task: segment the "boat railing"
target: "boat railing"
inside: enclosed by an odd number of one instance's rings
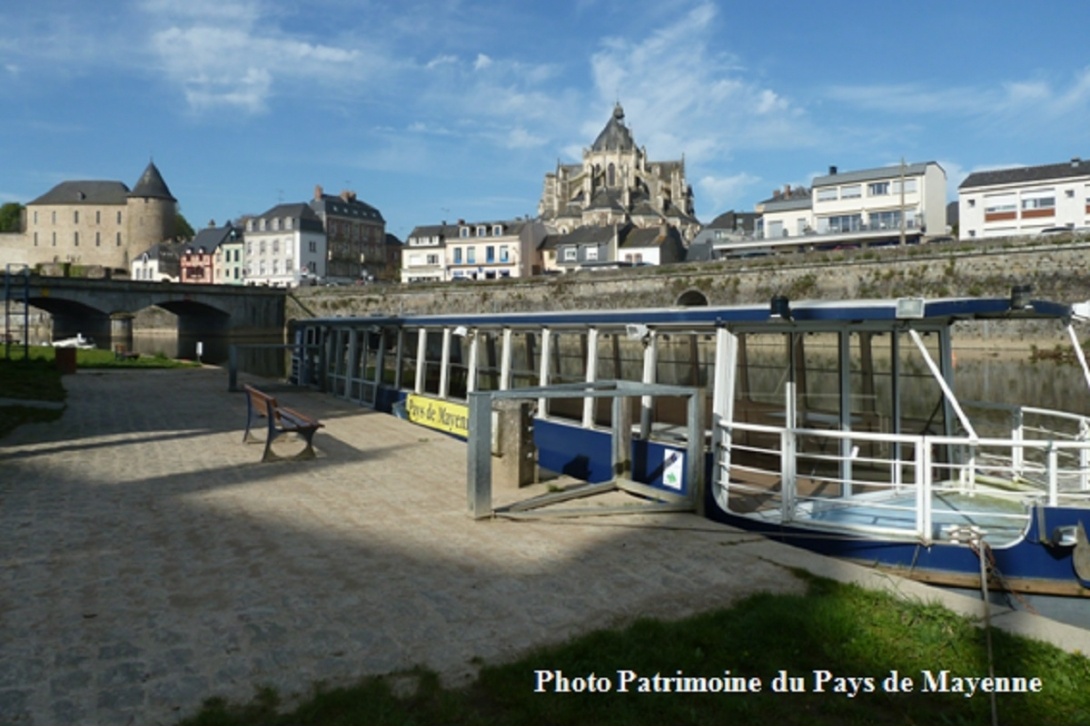
[[[1004,427],[1001,431],[1015,441],[1030,439],[1083,442],[1090,441],[1090,417],[1083,415],[1037,407],[1010,405],[991,402],[964,402],[967,409],[983,412],[1002,412],[1005,416]],[[1083,476],[1079,487],[1083,490],[1090,489],[1090,449],[1080,448],[1074,451],[1060,451],[1060,458],[1076,458],[1076,462],[1065,462],[1066,467],[1077,468]],[[1010,454],[1012,471],[1019,476],[1039,470],[1041,463],[1027,460],[1027,453],[1024,448],[1015,445]]]
[[[1027,526],[1031,502],[1090,501],[1090,478],[1085,463],[1090,455],[1090,440],[979,438],[779,427],[753,423],[721,423],[718,477],[730,510],[781,523],[804,523],[827,529],[917,539],[925,543],[955,538],[955,531],[967,525],[977,527],[995,544],[1017,539]],[[1014,452],[1021,451],[1021,460],[1016,466]]]

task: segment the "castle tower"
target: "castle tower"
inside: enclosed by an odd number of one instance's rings
[[[174,198],[154,163],[150,162],[133,189],[127,196],[127,228],[124,263],[127,268],[131,260],[153,245],[173,238],[175,231],[175,222],[177,211],[177,200]]]

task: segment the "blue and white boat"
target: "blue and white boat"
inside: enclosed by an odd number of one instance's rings
[[[540,466],[596,483],[615,475],[614,410],[607,399],[590,395],[593,386],[607,380],[696,390],[701,407],[687,409],[675,394],[639,395],[631,425],[632,477],[650,500],[688,495],[707,517],[827,554],[939,584],[979,587],[983,561],[991,588],[1090,597],[1090,397],[1090,372],[1072,324],[1081,318],[1070,305],[1030,299],[1023,288],[1007,298],[907,299],[839,302],[774,299],[770,305],[463,315],[379,316],[315,319],[295,323],[296,379],[380,410],[399,408],[411,397],[454,406],[465,405],[478,394],[526,389],[537,402],[533,431]],[[1081,392],[1068,397],[1076,411],[1064,412],[1027,403],[970,401],[960,390],[952,332],[976,324],[1017,341],[1020,327],[1055,331],[1074,359]],[[663,467],[696,451],[701,461],[697,469]],[[563,400],[544,395],[566,387],[576,392]],[[1037,367],[1039,376],[1054,376],[1052,365]]]

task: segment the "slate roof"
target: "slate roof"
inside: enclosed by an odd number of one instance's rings
[[[76,204],[99,205],[109,204],[125,205],[129,190],[125,184],[115,181],[106,181],[86,180],[62,182],[43,195],[31,201],[29,205],[69,205]]]
[[[959,186],[959,190],[996,185],[1032,183],[1090,176],[1090,162],[1076,157],[1067,162],[1027,167],[1019,167],[971,173]]]
[[[613,225],[587,225],[581,226],[565,234],[556,234],[548,235],[540,245],[540,249],[554,249],[562,245],[584,245],[608,243],[612,241],[616,230],[618,236],[623,238],[632,228],[628,223],[617,228]]]
[[[299,220],[298,230],[311,231],[323,232],[324,228],[320,219],[307,203],[281,203],[255,218],[256,219],[290,218]],[[286,230],[278,230],[274,232],[282,233]],[[264,232],[271,232],[267,228]]]
[[[610,119],[591,147],[594,152],[613,151],[630,151],[636,147],[630,131],[624,124],[624,113],[620,103],[617,103]]]
[[[135,186],[128,196],[136,198],[150,198],[163,199],[176,202],[159,171],[153,162],[150,162]]]
[[[367,203],[354,197],[347,200],[338,195],[323,194],[320,199],[315,199],[311,201],[310,205],[315,212],[338,217],[348,217],[385,223],[385,221],[378,209]]]
[[[734,232],[736,226],[740,226],[744,231],[751,232],[755,229],[755,224],[759,214],[750,212],[738,212],[731,210],[719,215],[704,227],[707,229],[722,229]]]
[[[679,231],[671,225],[665,228],[661,227],[639,228],[631,230],[627,236],[620,242],[619,247],[627,250],[639,248],[660,248],[660,262],[667,263],[685,259],[685,247]]]
[[[812,184],[814,188],[829,185],[883,180],[901,176],[902,171],[901,164],[882,167],[820,176],[814,178]],[[924,174],[929,164],[934,164],[935,162],[904,164],[903,172],[905,176],[918,176]]]
[[[242,231],[229,224],[221,227],[212,227],[201,229],[185,247],[196,250],[202,248],[209,252],[214,251],[221,244],[234,240],[240,240],[242,236]]]
[[[427,237],[425,238],[438,237],[439,241],[438,245],[443,245],[446,238],[456,238],[458,235],[458,225],[438,224],[436,225],[424,225],[413,228],[408,237],[409,239]]]

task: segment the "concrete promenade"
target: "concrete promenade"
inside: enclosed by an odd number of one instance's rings
[[[315,461],[260,463],[261,445],[243,445],[244,395],[228,393],[223,370],[81,372],[65,378],[69,406],[58,422],[25,426],[0,441],[0,723],[173,723],[190,714],[210,695],[247,700],[260,685],[304,695],[315,681],[341,685],[362,676],[426,665],[454,684],[473,678],[479,662],[500,663],[539,646],[643,616],[675,617],[726,605],[756,591],[799,592],[805,587],[791,569],[903,591],[916,597],[936,599],[941,592],[819,557],[686,515],[595,518],[574,522],[472,521],[465,513],[465,445],[440,434],[319,394],[266,383],[283,402],[323,420]],[[1018,613],[1000,618],[1008,627],[1090,652],[1086,633]],[[980,607],[974,600],[945,595],[948,604],[971,613]]]

